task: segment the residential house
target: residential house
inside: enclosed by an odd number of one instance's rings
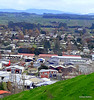
[[[58,71],[56,70],[49,69],[47,70],[43,69],[39,71],[39,74],[41,78],[54,78],[55,77],[56,78]]]
[[[33,75],[37,73],[38,73],[38,68],[29,68],[28,70],[28,74]]]
[[[94,54],[92,54],[92,60],[94,60]]]
[[[12,73],[16,73],[20,74],[24,72],[25,68],[21,66],[15,65],[14,66],[10,66],[5,68],[5,70]]]

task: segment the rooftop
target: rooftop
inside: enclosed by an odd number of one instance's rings
[[[34,56],[36,54],[28,54],[22,53],[18,53],[18,55],[29,56]]]
[[[57,70],[48,69],[48,70],[43,69],[38,72],[45,72],[52,71],[56,71],[57,73]]]
[[[81,56],[75,55],[65,55],[61,56],[53,56],[51,57],[62,58],[60,59],[65,58],[74,58],[81,59]]]
[[[53,54],[39,54],[39,57],[48,57],[57,56],[59,55]]]
[[[12,92],[1,90],[0,89],[0,94],[10,93]]]

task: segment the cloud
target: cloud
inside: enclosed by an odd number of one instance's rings
[[[94,0],[0,0],[0,9],[10,8],[15,9],[22,9],[20,10],[25,9],[35,8],[38,9],[52,9],[59,10],[67,12],[82,13],[90,13],[88,12],[93,13],[94,11]]]

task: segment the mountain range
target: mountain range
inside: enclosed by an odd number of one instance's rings
[[[61,14],[65,13],[72,14],[71,12],[65,12],[57,10],[53,10],[43,9],[32,9],[22,10],[10,9],[0,9],[0,12],[16,12],[20,13],[20,12],[33,13],[39,14],[48,13],[57,14]]]

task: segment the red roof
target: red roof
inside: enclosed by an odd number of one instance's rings
[[[10,93],[12,92],[1,90],[0,89],[0,94]]]
[[[18,55],[29,56],[34,56],[36,54],[28,54],[22,53],[18,53]]]
[[[57,56],[59,55],[53,54],[39,54],[39,57],[48,57]]]

